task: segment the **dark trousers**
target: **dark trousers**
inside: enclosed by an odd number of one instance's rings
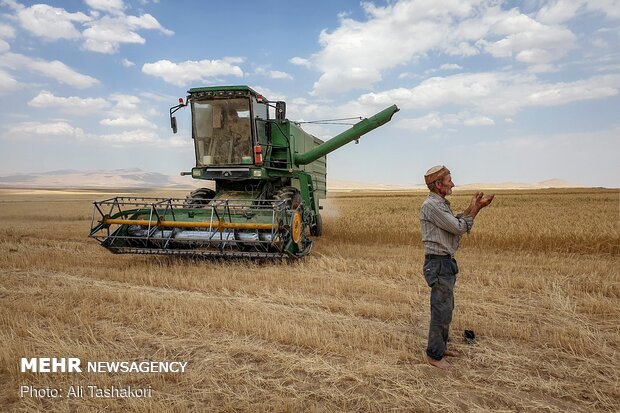
[[[430,256],[426,255],[423,269],[425,279],[431,290],[430,304],[431,310],[431,314],[428,339],[428,344],[426,352],[428,356],[436,360],[442,359],[447,345],[450,324],[452,320],[452,314],[454,307],[454,287],[458,270],[457,261],[449,256]]]

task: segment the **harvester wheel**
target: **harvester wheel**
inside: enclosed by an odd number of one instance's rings
[[[292,218],[291,231],[292,240],[296,245],[301,246],[302,235],[303,227],[303,216],[301,210],[296,210],[294,213]]]
[[[200,208],[206,205],[215,197],[216,193],[214,190],[207,188],[200,188],[193,191],[188,194],[184,203],[184,207],[191,208]]]
[[[291,202],[287,205],[293,209],[297,209],[302,202],[301,194],[298,189],[292,187],[283,187],[278,190],[275,194],[275,199],[280,200],[288,200]]]
[[[310,232],[312,236],[321,236],[322,234],[322,218],[320,214],[315,215],[315,221],[314,225],[310,228]]]

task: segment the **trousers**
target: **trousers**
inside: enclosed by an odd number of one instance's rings
[[[426,353],[431,359],[440,360],[443,358],[447,345],[450,324],[452,320],[452,315],[454,307],[454,288],[458,271],[458,266],[456,260],[448,256],[443,257],[439,256],[426,256],[423,268],[425,280],[431,289],[430,304],[431,314]]]

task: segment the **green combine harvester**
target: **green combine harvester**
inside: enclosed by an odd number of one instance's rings
[[[394,105],[355,124],[351,128],[324,142],[302,130],[299,125],[286,119],[286,102],[271,102],[247,86],[190,88],[187,98],[169,110],[172,132],[177,133],[176,111],[187,106],[191,108],[196,164],[191,171],[180,173],[196,179],[215,181],[215,190],[200,187],[185,198],[158,198],[116,197],[101,201],[95,201],[90,236],[114,253],[129,253],[261,258],[302,257],[310,252],[312,245],[311,236],[321,236],[322,228],[319,200],[326,198],[326,155],[389,121],[399,109]],[[269,107],[275,108],[275,120],[269,117]]]

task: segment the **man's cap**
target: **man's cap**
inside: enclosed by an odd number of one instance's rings
[[[425,182],[428,185],[442,178],[451,172],[443,165],[438,165],[429,169],[424,176]]]

